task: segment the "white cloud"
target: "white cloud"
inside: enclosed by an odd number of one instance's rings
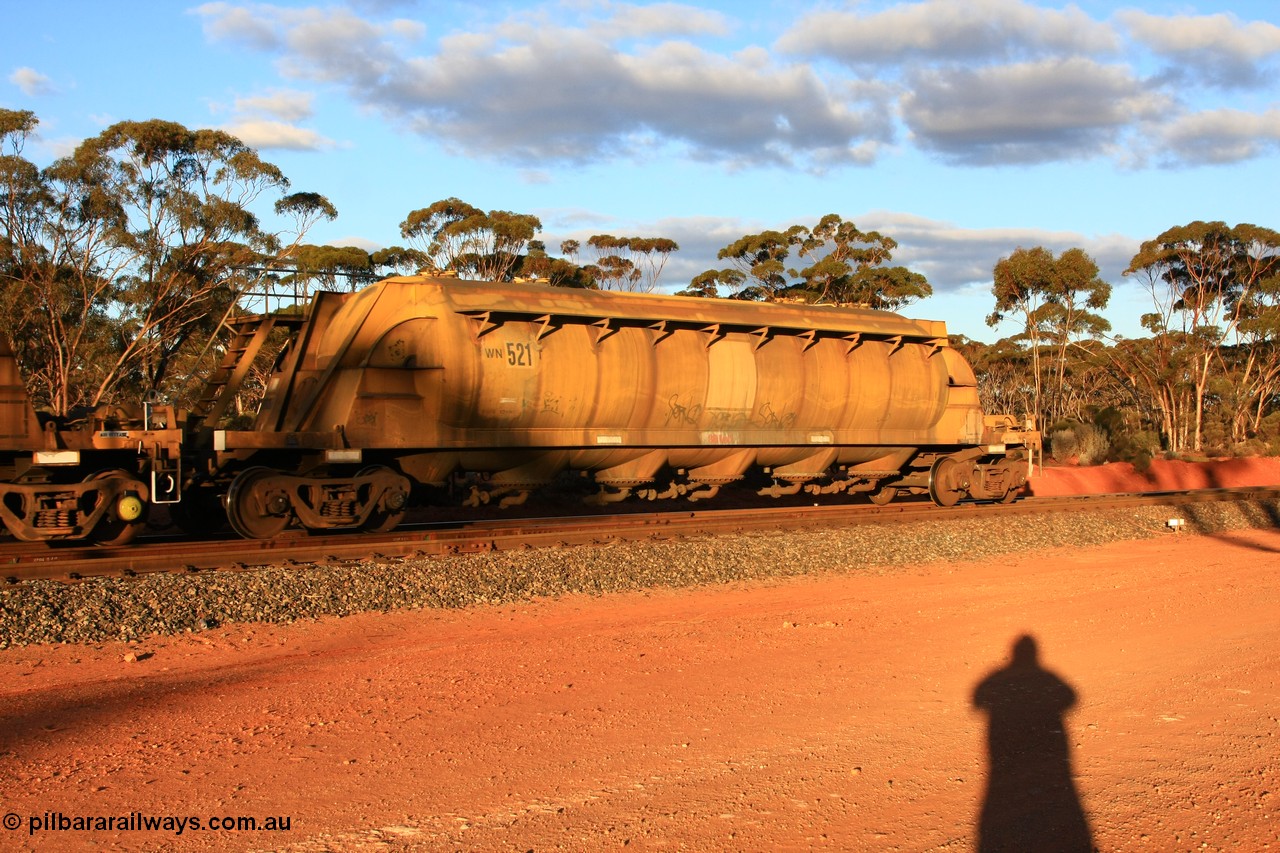
[[[643,6],[626,3],[606,3],[603,8],[610,13],[606,21],[592,28],[603,38],[637,38],[705,35],[724,35],[730,28],[727,19],[720,13],[682,4],[666,2]]]
[[[1152,118],[1169,108],[1169,98],[1147,90],[1125,67],[1104,65],[1082,57],[977,69],[958,68],[926,71],[912,75],[911,93],[903,98],[903,117],[920,145],[957,161],[974,164],[1044,161],[1092,157],[1116,144],[1124,130],[1143,118]]]
[[[387,75],[395,71],[402,61],[395,51],[393,39],[399,35],[399,27],[372,24],[341,8],[318,9],[309,8],[300,10],[283,10],[279,13],[283,31],[282,40],[287,46],[282,66],[288,76],[351,85],[363,90],[376,86]]]
[[[240,7],[228,2],[212,2],[195,7],[189,12],[204,19],[204,32],[212,39],[238,42],[263,51],[275,50],[281,46],[271,18],[265,14],[271,7]]]
[[[56,94],[57,91],[49,77],[29,67],[18,67],[9,76],[9,81],[16,86],[28,97],[35,97]]]
[[[309,118],[313,115],[313,97],[310,93],[295,91],[278,90],[267,94],[240,98],[235,99],[235,109],[237,113],[269,116],[284,122],[294,122]]]
[[[417,41],[425,37],[427,30],[426,26],[420,22],[406,19],[396,19],[388,25],[389,32],[406,41]]]
[[[1221,164],[1237,162],[1280,151],[1280,109],[1274,109],[1258,114],[1229,109],[1222,109],[1184,115],[1162,129],[1160,140],[1167,158],[1177,164]]]
[[[926,0],[918,3],[900,4],[875,14],[852,11],[819,11],[806,15],[778,40],[779,48],[789,52],[830,57],[852,66],[905,62],[915,59],[992,61],[1046,55],[1088,55],[1119,50],[1119,41],[1111,27],[1093,20],[1073,5],[1063,10],[1046,9],[1020,0]]]
[[[899,244],[892,261],[925,274],[937,293],[959,292],[977,285],[989,288],[995,264],[1018,248],[1045,247],[1057,252],[1076,247],[1082,248],[1097,261],[1104,279],[1116,283],[1122,279],[1120,275],[1140,246],[1140,241],[1123,235],[1089,235],[1077,232],[1021,227],[974,229],[962,228],[952,223],[899,212],[876,210],[867,213],[856,219],[860,227],[891,235]]]
[[[83,138],[69,137],[70,136],[51,139],[45,139],[43,145],[44,150],[48,152],[52,159],[56,159],[66,157],[70,157],[83,142]]]
[[[411,9],[420,5],[420,0],[346,0],[347,4],[362,11],[373,14]]]
[[[814,171],[874,162],[903,139],[953,164],[979,165],[1109,158],[1124,166],[1146,163],[1151,150],[1221,163],[1273,151],[1267,118],[1250,103],[1210,103],[1193,83],[1275,85],[1266,64],[1280,54],[1280,27],[1222,15],[1166,18],[1130,11],[1101,22],[1073,5],[1048,9],[1024,0],[929,0],[891,5],[879,12],[821,11],[802,15],[771,51],[763,46],[735,44],[731,53],[714,47],[740,24],[717,12],[678,3],[643,5],[606,0],[570,0],[533,8],[470,30],[455,29],[427,43],[421,22],[362,17],[351,7],[288,7],[210,3],[197,8],[208,37],[273,53],[284,77],[335,87],[361,106],[462,156],[510,162],[538,172],[559,164],[639,160],[670,153],[735,169],[765,166]],[[300,105],[245,99],[245,112],[286,122],[298,120]],[[1205,145],[1194,144],[1195,132],[1215,109],[1240,111],[1233,123],[1244,135],[1206,129]],[[780,59],[779,47],[805,59]]]
[[[1176,77],[1191,75],[1218,86],[1255,86],[1264,84],[1275,69],[1266,67],[1265,62],[1280,56],[1280,27],[1264,21],[1243,23],[1233,15],[1221,14],[1202,16],[1158,16],[1130,8],[1117,13],[1116,19],[1126,27],[1134,38],[1174,64]]]
[[[555,245],[564,239],[575,236],[574,229],[594,228],[593,234],[618,228],[618,222],[616,218],[591,209],[575,207],[573,208],[542,208],[535,212],[545,228],[557,233]],[[547,238],[549,246],[551,238]]]
[[[373,253],[387,247],[377,242],[360,236],[347,235],[349,236],[340,236],[333,239],[326,240],[326,245],[341,247],[355,247],[363,250],[369,253]]]
[[[305,151],[323,150],[335,146],[333,141],[314,131],[283,122],[265,119],[245,119],[230,123],[223,128],[227,132],[237,137],[248,146],[259,149],[283,149]]]
[[[831,90],[809,67],[762,65],[755,54],[742,59],[718,55],[687,42],[663,41],[628,53],[582,29],[558,27],[506,28],[507,39],[492,33],[444,38],[433,56],[403,56],[381,27],[354,18],[347,10],[262,11],[278,31],[277,42],[286,46],[282,68],[291,76],[343,86],[361,103],[372,106],[424,135],[438,137],[456,150],[540,165],[548,161],[581,162],[601,157],[639,156],[673,143],[685,148],[691,156],[732,165],[765,163],[815,165],[867,161],[892,134],[885,89],[868,85]],[[216,16],[209,23],[211,33],[223,33]]]

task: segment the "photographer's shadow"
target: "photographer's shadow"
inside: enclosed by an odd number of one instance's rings
[[[973,704],[988,715],[988,782],[978,824],[977,849],[983,851],[1094,851],[1090,829],[1074,783],[1068,742],[1063,716],[1076,702],[1076,693],[1068,683],[1039,665],[1036,640],[1025,634],[1014,643],[1009,664],[985,677],[974,690]]]

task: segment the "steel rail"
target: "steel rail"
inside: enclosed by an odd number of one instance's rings
[[[122,547],[61,547],[38,543],[0,543],[0,578],[12,583],[41,579],[72,581],[98,576],[125,576],[155,572],[237,570],[273,565],[309,565],[349,561],[448,555],[659,539],[666,539],[865,524],[893,524],[925,520],[946,521],[955,519],[1222,501],[1252,501],[1280,499],[1280,487],[1241,488],[1057,497],[1027,497],[1012,504],[966,503],[944,509],[926,501],[905,501],[882,507],[863,504],[770,506],[765,508],[708,509],[582,516],[557,516],[405,525],[385,534],[345,532],[317,536],[294,530],[272,540],[246,540],[228,536],[200,539],[182,536],[144,538]]]

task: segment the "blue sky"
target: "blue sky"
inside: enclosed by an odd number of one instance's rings
[[[547,246],[597,233],[674,238],[681,246],[662,276],[665,288],[677,289],[716,262],[716,251],[744,234],[816,221],[832,212],[899,241],[894,260],[927,274],[936,295],[905,310],[908,315],[948,320],[950,331],[989,341],[1016,331],[1011,322],[989,329],[991,268],[1017,246],[1083,247],[1116,287],[1108,316],[1118,333],[1136,336],[1150,297],[1120,274],[1142,241],[1195,219],[1280,226],[1280,4],[1265,2],[1048,3],[1023,0],[816,3],[758,2],[633,3],[587,0],[512,3],[427,0],[350,0],[333,4],[54,0],[9,4],[0,36],[0,107],[33,110],[42,123],[25,156],[44,164],[116,121],[157,118],[232,131],[283,169],[295,189],[322,192],[338,207],[340,218],[311,231],[311,242],[374,247],[403,244],[398,225],[410,211],[454,195],[478,207],[539,215]]]

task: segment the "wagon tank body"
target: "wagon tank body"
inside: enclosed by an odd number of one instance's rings
[[[294,510],[305,526],[386,526],[397,521],[413,484],[442,485],[460,472],[477,473],[468,503],[520,503],[567,468],[589,474],[599,485],[599,503],[629,497],[702,499],[754,471],[766,475],[765,494],[868,492],[880,502],[902,492],[927,493],[943,505],[964,498],[1009,499],[1024,482],[1037,434],[1006,417],[983,417],[971,368],[948,343],[944,324],[873,310],[592,291],[414,276],[389,279],[353,294],[320,293],[270,383],[253,431],[217,431],[212,471],[235,476],[225,501],[234,527],[249,536],[273,535]],[[320,487],[358,497],[345,508],[322,510],[326,498],[302,493]],[[359,475],[331,476],[340,464],[360,467]]]

